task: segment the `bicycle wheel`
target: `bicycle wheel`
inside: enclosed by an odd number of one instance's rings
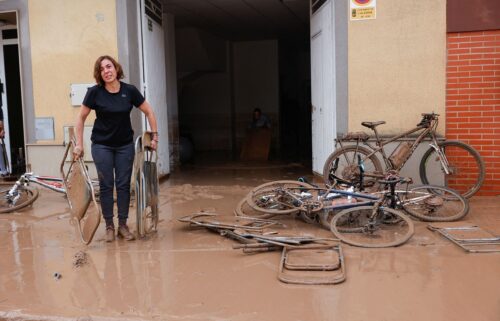
[[[38,189],[27,186],[20,186],[17,191],[17,193],[15,201],[10,200],[6,197],[10,189],[2,190],[0,193],[0,213],[9,213],[23,208],[31,204],[36,200],[39,195]]]
[[[314,189],[314,187],[306,183],[288,180],[281,180],[263,184],[255,188],[248,194],[246,199],[249,206],[255,210],[260,212],[272,214],[291,214],[299,211],[302,204],[301,200],[313,196],[306,191]]]
[[[439,157],[435,150],[431,148],[424,154],[419,167],[421,180],[423,184],[443,186],[449,187],[457,191],[463,196],[468,198],[475,194],[480,188],[483,183],[485,175],[485,168],[484,161],[476,150],[470,146],[460,141],[446,141],[439,144],[439,148],[446,157],[449,164],[450,174],[446,174],[443,168]]]
[[[414,233],[414,225],[410,218],[400,212],[400,211],[384,207],[379,207],[374,217],[372,219],[373,206],[361,206],[347,209],[342,211],[333,217],[330,227],[335,236],[345,243],[359,247],[376,248],[391,247],[400,245],[409,240]]]
[[[468,201],[460,194],[448,188],[437,186],[425,185],[412,188],[407,192],[404,192],[404,195],[399,194],[403,209],[411,215],[424,221],[436,222],[443,221],[455,221],[461,219],[468,213],[469,209]]]
[[[347,182],[356,186],[359,185],[360,175],[360,170],[358,162],[358,154],[362,158],[365,171],[364,173],[365,177],[363,182],[366,187],[372,187],[377,185],[376,180],[383,172],[382,167],[376,155],[371,155],[368,159],[367,156],[371,152],[365,148],[359,146],[351,145],[335,150],[327,159],[324,165],[323,172],[323,176],[325,183],[331,185],[334,183],[330,178],[331,171],[335,171],[333,174],[337,177]]]
[[[250,207],[247,202],[247,197],[250,195],[246,194],[248,195],[244,197],[240,200],[235,208],[234,212],[235,216],[250,217],[265,219],[275,216],[275,214],[266,213],[260,212],[262,211],[257,211]]]

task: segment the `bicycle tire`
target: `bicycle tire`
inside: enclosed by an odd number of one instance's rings
[[[279,195],[279,190],[284,188],[287,189],[315,189],[312,185],[298,181],[286,180],[279,180],[260,185],[250,191],[246,198],[247,204],[256,211],[272,214],[290,214],[298,212],[300,209],[300,204],[293,204],[293,200],[288,198],[283,195]]]
[[[367,225],[373,210],[373,206],[360,206],[343,210],[333,217],[331,221],[330,228],[335,236],[345,243],[355,246],[370,248],[381,248],[398,246],[408,241],[414,233],[414,225],[409,217],[397,210],[385,207],[380,207],[377,216],[378,221],[377,230],[367,232]],[[385,217],[391,218],[388,223]]]
[[[265,213],[259,212],[261,211],[256,211],[248,205],[247,200],[248,194],[240,200],[235,208],[234,212],[235,216],[246,217],[250,217],[262,219],[267,219],[272,217],[276,215],[275,214]]]
[[[439,186],[423,185],[424,186],[412,187],[402,198],[400,194],[403,209],[412,216],[424,221],[431,222],[442,222],[459,220],[466,216],[469,210],[469,204],[467,200],[457,192],[448,188]]]
[[[419,168],[420,177],[423,184],[432,185],[443,185],[457,190],[460,194],[466,198],[470,198],[479,190],[485,179],[485,166],[484,161],[478,152],[471,146],[463,142],[450,140],[438,144],[439,148],[447,155],[447,159],[450,164],[450,169],[454,172],[446,175],[443,170],[439,159],[433,147],[426,151],[421,160]],[[444,173],[444,177],[441,176],[440,173]],[[444,184],[437,180],[444,181]]]
[[[345,181],[355,185],[359,185],[359,178],[357,182],[355,178],[359,177],[359,166],[357,162],[357,154],[361,155],[364,160],[365,176],[374,175],[379,175],[383,173],[383,169],[380,162],[375,154],[370,156],[369,158],[366,158],[371,152],[367,149],[360,146],[353,145],[349,145],[336,150],[330,154],[325,163],[323,169],[323,178],[325,183],[331,185],[335,182],[331,182],[329,177],[330,171],[334,165],[337,158],[339,159],[337,173],[339,173],[338,177]],[[364,185],[369,186],[371,183],[377,185],[376,180],[370,181],[365,178]]]
[[[6,194],[11,190],[5,190],[0,192],[0,213],[8,213],[13,212],[28,206],[32,204],[39,196],[39,192],[36,187],[24,186],[19,186],[18,191],[21,195],[14,205],[8,203],[6,198]]]

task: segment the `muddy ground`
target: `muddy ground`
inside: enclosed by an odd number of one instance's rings
[[[176,219],[197,211],[204,210],[231,215],[236,204],[252,187],[275,179],[292,179],[309,174],[300,166],[226,164],[215,166],[195,166],[175,173],[160,185],[160,222],[157,234],[147,239],[133,242],[119,241],[104,243],[104,227],[102,223],[90,246],[82,246],[69,222],[67,203],[63,195],[44,190],[33,206],[17,213],[0,215],[0,320],[230,320],[234,321],[339,320],[363,321],[368,320],[400,321],[421,320],[431,321],[454,320],[500,321],[500,253],[484,254],[469,254],[426,228],[426,223],[416,222],[415,236],[402,247],[386,249],[364,249],[343,245],[348,279],[342,284],[322,286],[290,285],[277,280],[280,252],[247,255],[232,249],[233,241],[206,230],[191,229]],[[500,235],[500,197],[476,197],[471,200],[471,210],[466,220]],[[289,218],[283,221],[292,230],[327,237],[333,236],[329,231]],[[133,230],[135,209],[131,208],[131,226]]]

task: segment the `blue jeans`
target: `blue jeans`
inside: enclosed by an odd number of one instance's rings
[[[97,170],[100,189],[100,198],[102,213],[107,225],[113,224],[113,208],[114,204],[113,191],[116,186],[118,217],[120,224],[125,224],[128,218],[130,195],[130,185],[134,159],[135,154],[134,145],[135,144],[131,143],[126,145],[118,147],[113,147],[97,144],[92,144],[91,150],[93,159]]]

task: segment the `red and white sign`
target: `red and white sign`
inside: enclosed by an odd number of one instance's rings
[[[350,0],[350,20],[357,20],[376,19],[376,0]]]

